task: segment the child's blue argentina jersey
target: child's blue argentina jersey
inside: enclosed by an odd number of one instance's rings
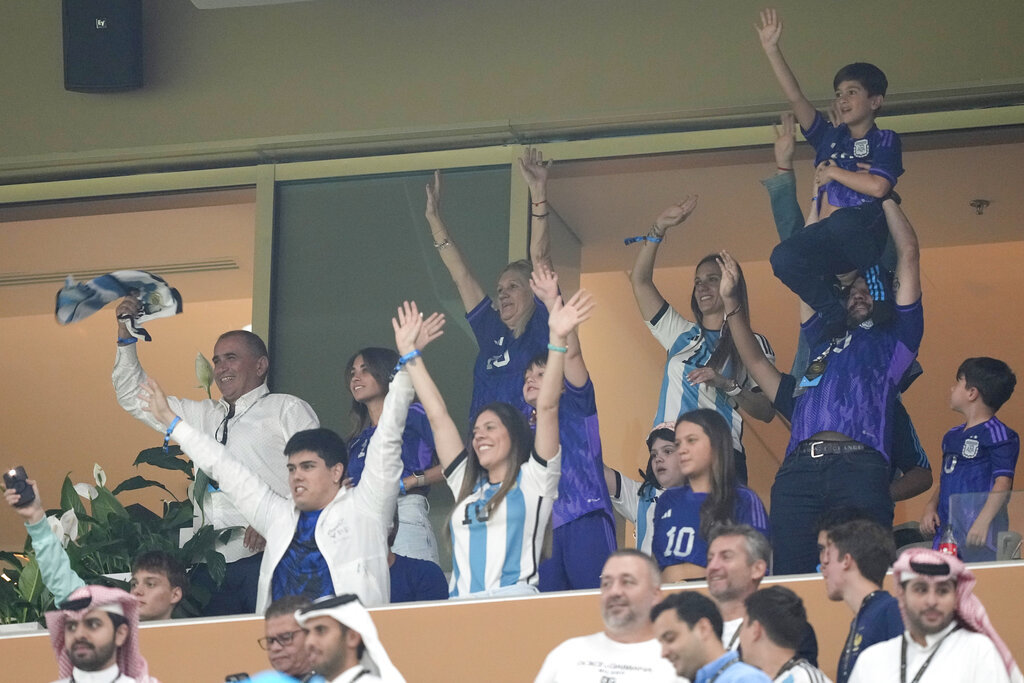
[[[942,441],[943,458],[938,513],[941,523],[936,535],[941,535],[944,526],[951,521],[958,545],[965,549],[966,534],[983,507],[997,477],[1003,476],[1013,479],[1019,453],[1019,435],[994,416],[985,422],[968,429],[961,425],[948,431]],[[996,534],[1008,528],[1008,520],[1004,509],[993,521],[989,528],[988,547],[994,551],[996,547]]]
[[[634,524],[635,548],[647,554],[652,554],[655,503],[663,491],[649,484],[644,484],[623,476],[616,470],[617,491],[611,496],[611,501],[614,508],[623,518]]]
[[[450,597],[460,597],[522,583],[536,585],[538,578],[537,569],[546,526],[550,520],[552,503],[557,494],[561,456],[561,452],[546,463],[534,452],[520,468],[516,483],[498,507],[487,515],[485,505],[500,488],[500,484],[491,484],[484,478],[477,482],[472,493],[454,507],[449,525],[453,552],[453,568],[450,583]],[[445,471],[446,481],[457,499],[461,490],[467,466],[467,455],[464,450]]]
[[[827,159],[844,170],[855,172],[861,170],[857,164],[864,163],[872,165],[868,173],[885,178],[894,188],[899,176],[903,173],[901,143],[899,135],[890,130],[882,130],[873,125],[864,138],[852,139],[848,126],[844,123],[835,128],[820,112],[816,112],[815,120],[808,130],[802,130],[807,140],[816,150],[815,167]],[[829,181],[822,189],[827,192],[829,205],[840,207],[857,206],[864,203],[877,200],[877,198],[862,194],[836,181]]]
[[[435,448],[432,432],[421,403],[412,403],[408,412],[405,427],[402,436],[402,444],[403,478],[430,468],[434,462]],[[376,430],[376,426],[370,425],[348,443],[349,462],[344,476],[353,478],[353,484],[358,485],[365,463],[365,457],[370,438]],[[429,487],[415,488],[415,493],[426,495],[429,491]]]
[[[657,425],[667,421],[672,421],[685,412],[705,408],[717,411],[731,427],[734,450],[742,451],[743,419],[734,400],[707,383],[692,385],[686,378],[691,371],[705,366],[710,359],[720,337],[720,330],[701,330],[700,326],[688,320],[666,303],[654,318],[647,323],[649,330],[667,351],[667,355],[657,412],[652,424]],[[728,362],[721,374],[734,380],[743,388],[749,390],[757,386],[742,366],[734,367]],[[775,355],[768,341],[762,335],[754,334],[766,357],[774,364]]]
[[[666,489],[659,498],[655,507],[652,554],[662,568],[686,562],[703,567],[707,564],[708,541],[700,533],[700,510],[708,494],[694,492],[688,485]],[[738,524],[748,524],[768,537],[768,517],[763,504],[755,492],[743,486],[737,486],[735,509],[732,522]]]
[[[564,390],[559,403],[559,436],[562,455],[558,497],[553,505],[552,524],[554,529],[596,510],[603,510],[613,522],[609,492],[604,478],[602,453],[594,388],[589,377],[583,387],[576,387],[564,379]],[[530,407],[527,417],[532,417],[536,412]],[[531,427],[535,427],[531,418]]]
[[[490,298],[486,297],[466,316],[476,338],[479,350],[474,367],[473,390],[470,409],[470,419],[474,418],[485,404],[497,401],[505,402],[522,410],[526,405],[522,395],[524,372],[534,356],[547,349],[548,337],[548,312],[544,305],[535,298],[535,309],[521,336],[515,338],[512,332],[502,321]]]

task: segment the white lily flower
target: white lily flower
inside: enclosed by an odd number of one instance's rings
[[[107,478],[105,472],[101,466],[98,463],[94,464],[93,473],[94,480],[97,486],[104,487]]]
[[[52,532],[57,538],[61,539],[62,545],[66,545],[64,541],[64,528],[59,519],[53,515],[48,515],[46,520]]]
[[[60,518],[50,515],[46,519],[51,530],[60,540],[62,547],[66,548],[69,542],[76,541],[78,534],[78,520],[73,508],[62,514]]]
[[[213,382],[213,369],[211,364],[200,351],[198,352],[195,361],[195,371],[197,379],[199,383],[199,387],[206,390],[208,397],[212,397],[210,388]]]
[[[94,500],[98,494],[96,487],[87,483],[81,482],[74,485],[74,489],[80,496],[89,500]]]
[[[79,521],[74,509],[68,509],[59,519],[65,538],[62,545],[67,546],[67,541],[77,541],[79,526]]]

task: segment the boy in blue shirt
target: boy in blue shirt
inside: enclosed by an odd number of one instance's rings
[[[558,485],[558,495],[553,504],[551,521],[553,530],[551,557],[540,563],[539,570],[539,589],[543,592],[598,588],[604,563],[617,546],[610,496],[605,478],[594,387],[582,355],[578,333],[574,330],[567,337],[562,396],[559,403],[559,440],[562,450],[561,475]],[[522,394],[528,410],[524,413],[535,430],[536,406],[548,356],[546,351],[531,359],[524,374]],[[530,284],[537,299],[550,311],[559,295],[557,273],[539,266],[531,276]]]
[[[888,83],[884,73],[873,64],[853,63],[841,68],[834,78],[835,100],[832,106],[837,125],[830,123],[804,95],[778,44],[783,25],[774,10],[763,10],[758,30],[761,45],[808,141],[816,149],[815,178],[818,191],[813,198],[819,221],[779,244],[770,256],[775,275],[821,316],[826,334],[837,335],[846,328],[846,312],[835,293],[836,275],[856,270],[863,275],[876,306],[892,299],[878,263],[888,236],[880,199],[887,197],[903,172],[900,137],[892,131],[878,129],[874,121],[884,99]]]
[[[951,524],[960,554],[965,561],[984,561],[996,559],[996,543],[998,532],[1008,529],[1006,506],[1019,453],[1019,436],[996,417],[996,413],[1014,391],[1016,380],[1014,373],[1003,361],[987,357],[967,358],[959,367],[950,397],[950,408],[966,417],[966,422],[948,431],[942,440],[943,462],[940,486],[926,506],[921,522],[921,531],[926,534],[934,533],[937,548],[946,525]]]

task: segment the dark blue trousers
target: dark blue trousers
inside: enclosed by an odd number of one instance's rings
[[[770,520],[774,560],[773,574],[815,573],[818,562],[816,524],[825,511],[841,507],[857,508],[887,529],[891,528],[893,519],[893,505],[889,491],[890,466],[879,451],[867,448],[862,452],[847,454],[830,454],[815,458],[808,455],[790,454],[779,469],[771,491]]]
[[[872,267],[878,265],[888,237],[888,227],[880,200],[858,206],[842,208],[823,220],[802,229],[776,246],[769,258],[777,278],[822,316],[827,327],[846,319],[845,307],[834,291],[835,275],[855,270],[865,273]]]
[[[540,564],[538,587],[543,592],[598,588],[600,584],[600,574],[609,555],[616,550],[615,527],[608,515],[602,510],[595,510],[554,529],[553,534],[552,556]]]

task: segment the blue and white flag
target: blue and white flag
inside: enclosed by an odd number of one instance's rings
[[[64,287],[57,293],[55,314],[58,322],[64,325],[84,319],[102,308],[109,303],[130,295],[138,299],[141,305],[141,313],[133,318],[124,318],[128,328],[133,337],[151,341],[151,335],[139,325],[153,319],[172,316],[182,312],[182,300],[180,294],[162,278],[146,271],[122,270],[103,275],[87,282],[76,282],[70,274],[67,278]]]

